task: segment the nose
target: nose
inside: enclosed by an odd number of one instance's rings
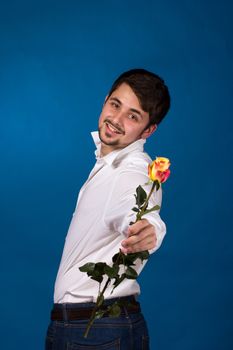
[[[125,117],[125,114],[121,111],[114,111],[109,119],[109,122],[117,129],[122,133],[124,134],[124,123],[123,121]]]
[[[122,125],[123,121],[125,117],[125,113],[121,110],[118,110],[114,112],[112,116],[113,116],[113,122],[115,123],[119,123],[117,124]]]

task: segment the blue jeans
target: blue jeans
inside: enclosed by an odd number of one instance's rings
[[[87,338],[83,337],[88,320],[62,321],[51,321],[47,331],[45,350],[50,350],[149,350],[149,338],[146,323],[142,314],[139,312],[137,313],[130,313],[116,318],[104,317],[95,321],[91,328]],[[67,304],[64,306],[70,308],[79,306],[83,308],[93,306],[93,303],[84,303],[80,304]],[[65,310],[63,303],[61,306]]]

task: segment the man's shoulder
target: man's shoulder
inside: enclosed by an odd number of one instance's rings
[[[119,169],[119,170],[123,170],[140,171],[147,172],[147,169],[148,165],[151,161],[151,159],[149,155],[145,152],[139,151],[135,151],[137,152],[133,152],[129,153],[123,157],[116,158],[114,162],[113,166]]]

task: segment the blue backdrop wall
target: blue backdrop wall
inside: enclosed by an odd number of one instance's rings
[[[0,138],[1,180],[0,184],[1,242],[0,267],[1,271],[0,326],[2,333],[1,348],[6,350],[21,349],[42,350],[52,302],[53,287],[65,237],[79,190],[94,163],[94,146],[88,133],[96,128],[103,101],[113,80],[123,71],[135,67],[142,67],[159,73],[168,84],[172,98],[172,108],[167,117],[147,144],[146,149],[151,156],[164,155],[172,160],[172,176],[164,187],[163,207],[160,214],[167,223],[167,235],[162,247],[152,258],[140,278],[142,289],[141,301],[149,326],[151,338],[151,349],[176,350],[229,350],[233,348],[232,316],[233,300],[232,267],[233,263],[231,162],[233,63],[232,30],[232,1],[184,1],[103,1],[23,1],[0,2]]]

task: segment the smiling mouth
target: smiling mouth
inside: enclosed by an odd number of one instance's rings
[[[124,132],[116,127],[112,125],[112,124],[107,121],[105,121],[106,126],[107,126],[110,131],[116,134],[124,134]]]

